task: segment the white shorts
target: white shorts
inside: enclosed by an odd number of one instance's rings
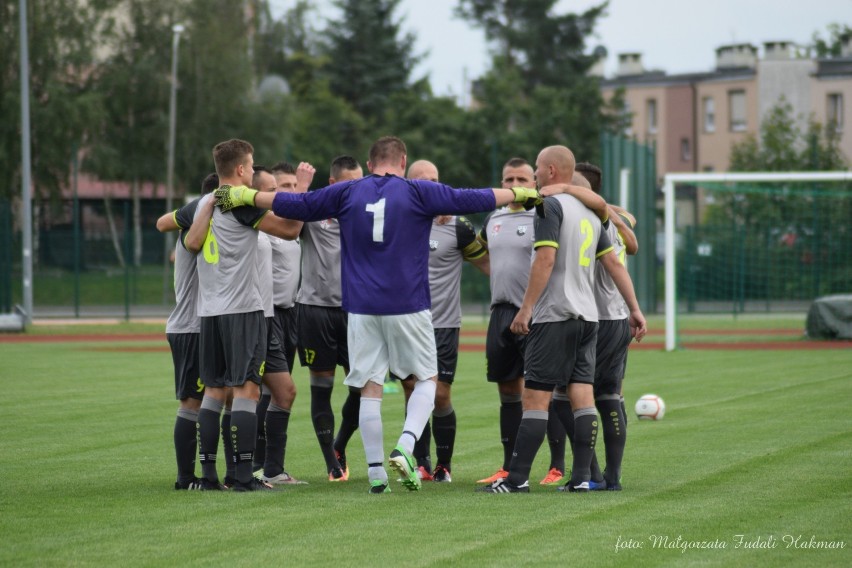
[[[427,380],[437,375],[437,353],[431,314],[428,309],[414,314],[392,315],[377,315],[349,314],[348,329],[348,339],[350,370],[343,384],[361,388],[369,381],[383,385],[389,369],[394,374],[401,377],[413,375],[419,380]]]

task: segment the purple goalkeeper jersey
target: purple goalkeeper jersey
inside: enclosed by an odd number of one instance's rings
[[[409,180],[392,175],[371,175],[360,179],[342,182],[306,194],[276,193],[272,209],[278,216],[309,222],[333,217],[338,219],[341,236],[341,264],[342,308],[349,313],[373,315],[393,315],[413,313],[431,308],[429,285],[429,237],[434,215],[463,214],[492,210],[497,206],[492,189],[455,189],[443,184],[422,180]]]

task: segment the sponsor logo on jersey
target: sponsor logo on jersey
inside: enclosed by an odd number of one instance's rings
[[[334,219],[326,219],[319,222],[321,228],[325,230],[329,228],[333,225]]]
[[[439,241],[437,240],[431,240],[430,238],[429,245],[431,251],[436,251],[438,248]]]
[[[495,235],[499,233],[501,228],[501,224],[497,223],[492,226],[492,231],[490,232]]]
[[[517,231],[516,231],[519,236],[522,236],[526,234],[527,230],[527,226],[525,225],[520,225],[522,226],[518,226]]]

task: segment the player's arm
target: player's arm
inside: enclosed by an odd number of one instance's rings
[[[601,262],[612,278],[622,296],[627,304],[630,314],[629,318],[632,335],[636,338],[637,342],[641,340],[647,332],[647,326],[646,321],[638,303],[631,278],[625,267],[620,262],[614,251],[611,250],[598,258],[598,262]]]
[[[260,231],[273,236],[288,240],[295,240],[299,235],[304,224],[303,222],[279,217],[273,213],[269,212],[261,218],[255,227]]]
[[[633,230],[635,226],[636,222],[635,218],[628,212],[622,208],[614,205],[609,205],[610,215],[610,222],[614,223],[625,244],[626,253],[629,255],[635,255],[638,251],[638,241]]]
[[[535,247],[535,256],[530,271],[528,283],[520,309],[510,327],[511,331],[516,334],[525,335],[529,333],[529,328],[532,316],[533,309],[544,291],[553,269],[558,247],[558,238],[562,221],[562,208],[554,199],[545,199],[543,205],[546,212],[545,216],[537,216],[534,222],[534,229],[536,237]]]
[[[590,189],[578,185],[562,184],[554,184],[541,188],[540,193],[543,197],[554,195],[562,193],[574,196],[586,207],[595,213],[602,222],[606,222],[609,215],[608,206],[604,198]]]
[[[175,231],[181,229],[176,220],[175,215],[178,211],[176,210],[169,213],[164,214],[157,220],[156,225],[157,230],[162,233]]]
[[[490,262],[487,248],[483,246],[481,242],[477,237],[475,229],[468,219],[459,216],[456,221],[456,233],[458,246],[462,253],[463,258],[474,266],[485,275],[490,275]]]
[[[183,234],[183,244],[187,251],[197,254],[202,248],[209,232],[211,220],[215,205],[215,201],[212,197],[205,200],[198,210],[188,231]]]

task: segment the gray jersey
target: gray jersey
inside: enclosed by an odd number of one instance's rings
[[[301,245],[299,239],[289,240],[271,236],[269,238],[272,248],[273,292],[273,305],[282,308],[292,308],[296,301],[299,286],[301,254]]]
[[[258,233],[257,242],[258,246],[257,259],[257,267],[259,291],[262,305],[265,317],[274,317],[273,290],[273,266],[272,247],[269,236],[264,233]]]
[[[174,285],[176,300],[176,304],[166,323],[166,334],[189,333],[200,333],[200,321],[197,314],[198,280],[196,265],[196,255],[186,250],[183,242],[186,232],[190,227],[201,198],[198,198],[174,212],[174,219],[181,230],[175,248],[174,275]]]
[[[298,303],[326,307],[341,307],[342,301],[340,247],[340,229],[337,219],[327,219],[320,221],[305,223],[301,233],[302,251],[301,284],[298,296]]]
[[[258,247],[256,226],[268,211],[252,207],[240,207],[223,214],[217,206],[214,211],[207,237],[202,252],[196,256],[199,284],[198,316],[203,317],[263,311],[258,279],[257,256]]]
[[[444,225],[433,222],[430,234],[429,277],[433,328],[461,328],[460,284],[463,261],[480,258],[485,254],[485,250],[477,240],[475,231],[471,223],[465,217],[452,217]]]
[[[573,196],[562,194],[544,199],[545,218],[535,217],[536,250],[543,245],[557,248],[553,270],[543,293],[534,307],[532,322],[538,323],[564,321],[570,319],[581,319],[591,322],[599,321],[594,292],[595,267],[600,256],[612,250],[612,245],[597,216]]]
[[[621,320],[629,317],[629,310],[623,298],[609,273],[601,264],[597,263],[595,270],[595,298],[600,320]],[[604,226],[604,230],[609,236],[616,254],[621,264],[625,263],[626,246],[614,223],[608,221]]]
[[[502,303],[508,303],[520,308],[527,287],[533,251],[534,233],[534,211],[516,210],[502,208],[489,215],[480,233],[480,238],[487,243],[490,261],[491,306]]]

